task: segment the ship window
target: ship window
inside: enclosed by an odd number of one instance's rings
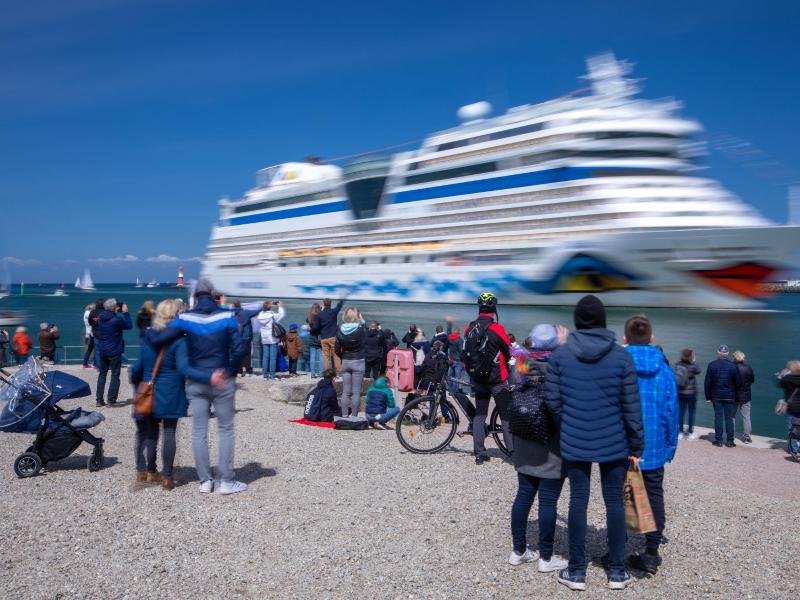
[[[420,174],[408,176],[405,180],[405,185],[413,185],[421,183],[454,178],[472,175],[492,172],[497,170],[497,163],[493,161],[492,162],[480,163]]]
[[[388,257],[386,256],[382,256],[380,260],[381,264],[386,264],[388,260]]]
[[[319,259],[316,263],[320,266],[326,266],[327,264],[327,260],[325,259]]]
[[[407,255],[404,258],[403,262],[406,263],[410,263],[411,261],[411,256]]]
[[[466,138],[444,143],[438,146],[436,150],[441,151],[449,150],[483,142],[497,140],[539,131],[543,128],[543,123],[535,123],[527,125],[486,134],[470,138]]]
[[[427,262],[435,262],[436,260],[436,256],[434,255],[429,255],[427,260],[429,261]]]
[[[320,200],[333,197],[333,191],[324,191],[310,194],[299,195],[260,202],[252,204],[247,204],[233,207],[232,211],[234,214],[243,213],[277,207],[291,205],[297,203]]]
[[[366,259],[365,257],[361,257],[359,260],[359,264],[362,265],[366,263]]]
[[[298,262],[297,260],[297,266],[303,267],[307,263],[303,260],[299,260]]]
[[[339,262],[340,265],[345,265],[346,261],[346,259],[345,258],[341,258]]]

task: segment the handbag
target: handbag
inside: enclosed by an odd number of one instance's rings
[[[639,466],[639,459],[634,457],[630,461],[623,488],[623,495],[626,525],[630,531],[638,533],[649,533],[657,530],[652,510]]]
[[[133,403],[133,411],[136,416],[146,417],[152,415],[154,406],[154,391],[155,379],[157,378],[164,355],[165,349],[162,349],[159,353],[152,371],[150,380],[146,382],[140,382],[137,386],[134,396]]]
[[[285,328],[273,319],[272,328],[271,327],[272,336],[274,339],[279,341],[285,339],[287,333]]]

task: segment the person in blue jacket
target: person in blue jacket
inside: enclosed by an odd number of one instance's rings
[[[304,418],[310,421],[321,422],[333,422],[335,415],[339,413],[339,408],[336,391],[333,382],[336,377],[336,371],[332,368],[328,368],[323,371],[323,377],[318,383],[314,390],[307,398],[304,410]]]
[[[612,589],[624,589],[631,580],[624,563],[625,557],[626,526],[623,499],[623,485],[629,456],[642,456],[644,441],[637,378],[631,355],[615,342],[615,335],[606,328],[605,308],[597,297],[588,294],[577,303],[574,313],[575,331],[569,334],[566,343],[554,351],[548,364],[545,377],[545,402],[560,431],[560,448],[570,482],[570,503],[568,520],[569,566],[559,572],[558,581],[573,590],[585,590],[587,560],[585,548],[591,467],[593,462],[599,464],[603,497],[605,503],[609,554],[608,569],[608,586]]]
[[[154,484],[161,483],[165,491],[174,489],[173,469],[176,452],[176,431],[179,418],[187,416],[188,402],[185,391],[185,376],[189,369],[186,339],[181,337],[161,346],[164,353],[155,382],[153,415],[147,417],[135,416],[137,434],[135,450],[137,475],[134,484],[135,488],[148,483]],[[150,341],[157,331],[163,331],[179,312],[179,306],[174,300],[168,299],[158,303],[150,328],[142,333],[142,345],[139,359],[131,369],[130,380],[134,387],[144,381],[150,381],[159,352]],[[159,427],[163,427],[162,444],[162,471],[160,477],[156,469],[156,449],[159,436]]]
[[[367,391],[366,398],[365,412],[367,420],[369,421],[373,428],[386,430],[393,429],[385,424],[395,418],[401,410],[396,406],[393,394],[385,377],[378,377]]]
[[[739,370],[735,364],[728,360],[729,350],[728,346],[723,344],[719,346],[716,360],[711,362],[707,367],[704,385],[706,402],[712,403],[714,408],[714,417],[715,437],[713,445],[719,447],[723,446],[723,429],[726,438],[725,445],[729,447],[735,447],[734,436],[737,392],[742,386],[742,378]]]
[[[194,289],[195,305],[193,309],[179,314],[165,331],[186,334],[189,365],[186,371],[187,380],[186,393],[192,407],[192,444],[201,493],[211,493],[215,486],[211,470],[208,443],[209,409],[213,406],[217,421],[219,492],[223,494],[233,494],[247,490],[247,484],[236,480],[233,465],[235,442],[234,432],[236,376],[240,369],[244,352],[239,325],[234,314],[219,307],[214,300],[215,292],[212,282],[203,277]]]
[[[250,309],[243,308],[239,300],[236,299],[231,302],[231,308],[240,327],[240,334],[242,341],[244,353],[243,355],[240,375],[243,377],[253,377],[252,354],[253,328],[252,323],[252,319],[260,313],[261,307]]]
[[[108,406],[115,406],[117,402],[120,384],[120,372],[124,349],[123,331],[132,329],[132,321],[126,304],[118,305],[116,299],[110,298],[103,303],[103,310],[97,318],[97,326],[98,332],[96,341],[95,350],[99,355],[99,372],[96,390],[96,406],[105,406],[104,391],[108,371],[111,370],[111,377],[108,388]]]
[[[659,551],[666,519],[665,515],[663,483],[664,479],[664,465],[673,459],[677,448],[679,428],[676,379],[660,348],[651,345],[654,340],[652,324],[646,316],[638,315],[629,319],[625,325],[625,342],[636,369],[644,432],[644,450],[639,465],[657,528],[655,532],[645,534],[646,543],[645,552],[628,558],[628,566],[655,575],[661,562]]]

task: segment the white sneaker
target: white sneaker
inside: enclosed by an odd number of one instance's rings
[[[219,493],[225,495],[246,491],[248,486],[244,483],[239,481],[234,480],[228,482],[222,481],[219,487]]]
[[[513,550],[509,557],[509,564],[516,566],[518,566],[524,563],[532,562],[538,559],[539,555],[538,551],[533,551],[527,547],[526,550],[523,554],[519,554]]]
[[[540,557],[538,560],[538,571],[544,573],[558,571],[568,567],[568,561],[561,556],[553,554],[550,560],[546,561]]]
[[[690,433],[687,438],[688,440],[693,441],[698,439],[698,436],[694,433]]]
[[[682,440],[686,438],[685,434],[682,432],[680,432],[678,436],[678,440]]]
[[[214,481],[212,479],[201,482],[199,489],[200,493],[209,493],[213,492],[214,486]]]

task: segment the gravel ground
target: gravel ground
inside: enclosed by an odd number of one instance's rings
[[[104,409],[107,420],[93,431],[106,439],[107,467],[96,473],[86,471],[87,445],[36,478],[21,480],[13,476],[12,461],[32,440],[29,434],[0,434],[0,502],[3,508],[3,541],[0,545],[0,597],[37,598],[468,598],[506,598],[577,595],[557,584],[554,574],[539,574],[530,565],[514,568],[506,563],[510,550],[509,513],[516,486],[514,468],[497,458],[477,468],[469,454],[471,438],[456,439],[455,449],[431,457],[404,453],[392,431],[337,432],[292,424],[287,421],[301,416],[302,408],[264,400],[268,382],[244,378],[237,399],[236,473],[251,486],[247,492],[228,497],[198,494],[189,441],[190,420],[180,423],[176,474],[188,482],[169,493],[155,487],[133,493],[133,430],[128,408]],[[791,557],[800,465],[788,463],[779,450],[715,449],[700,441],[685,444],[667,474],[668,544],[663,547],[664,564],[656,577],[637,579],[627,592],[605,590],[605,575],[598,566],[589,567],[587,597],[696,598],[796,598],[800,589]],[[603,504],[596,478],[590,508],[589,557],[605,553]],[[556,549],[566,554],[567,486],[559,507]],[[63,407],[93,406],[92,398],[63,402]],[[95,373],[69,369],[95,385]],[[536,520],[528,527],[531,544],[536,545]],[[631,539],[628,551],[639,550],[642,540]],[[122,398],[130,397],[130,388],[123,383]]]

